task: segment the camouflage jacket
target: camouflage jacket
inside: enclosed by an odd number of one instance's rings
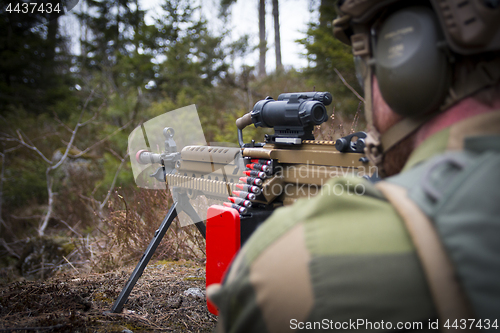
[[[220,315],[217,330],[221,332],[282,332],[303,330],[429,330],[438,317],[420,262],[403,220],[379,190],[371,183],[362,179],[348,178],[337,178],[330,181],[319,196],[310,200],[300,200],[292,206],[278,209],[252,236],[235,259],[222,285],[213,285],[207,291],[208,297],[218,306]],[[457,267],[457,274],[478,317],[493,320],[500,315],[500,244],[497,240],[500,232],[500,111],[489,114],[477,116],[456,124],[429,137],[412,154],[401,174],[385,180],[406,187],[410,196],[434,223],[453,262]],[[421,185],[424,178],[443,194],[439,200],[430,200],[422,194]],[[464,163],[458,172],[453,163],[436,165],[436,161],[446,155],[453,155]]]

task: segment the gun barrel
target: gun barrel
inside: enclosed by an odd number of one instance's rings
[[[241,117],[236,120],[236,125],[238,129],[242,130],[246,127],[252,124],[251,112],[248,113]]]
[[[136,159],[139,164],[151,164],[156,163],[160,164],[161,162],[161,154],[152,153],[148,151],[144,150],[139,150],[136,154]]]

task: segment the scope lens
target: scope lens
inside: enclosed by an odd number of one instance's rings
[[[303,125],[306,125],[306,123],[308,123],[312,125],[319,125],[326,121],[327,119],[327,114],[325,106],[320,102],[314,101],[308,101],[304,104],[307,115],[307,116],[303,121]],[[304,122],[305,119],[305,123]]]
[[[322,123],[324,118],[325,111],[323,107],[321,105],[317,105],[313,108],[312,113],[312,115],[315,123]]]

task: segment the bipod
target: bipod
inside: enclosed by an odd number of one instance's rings
[[[180,211],[184,211],[193,221],[200,221],[195,223],[196,226],[204,238],[206,238],[206,230],[204,224],[190,203],[186,193],[180,193],[174,189],[173,191],[174,202],[172,206],[169,210],[159,228],[155,232],[154,236],[128,280],[126,284],[110,310],[111,313],[120,313],[130,294],[136,283],[143,273],[146,267],[161,241],[171,224]]]

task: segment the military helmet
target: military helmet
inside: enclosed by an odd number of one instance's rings
[[[372,103],[371,99],[372,73],[376,74],[381,94],[389,106],[404,119],[381,136],[372,128],[367,147],[367,153],[374,163],[380,164],[381,155],[414,131],[430,118],[466,97],[486,87],[496,85],[500,80],[500,0],[339,0],[337,4],[338,17],[333,23],[335,36],[341,41],[352,46],[358,78],[365,91],[365,111],[368,123],[372,124]],[[463,65],[462,59],[478,59],[471,68],[470,63]]]
[[[496,0],[431,0],[430,4],[437,15],[440,25],[445,34],[447,42],[453,51],[460,54],[471,54],[499,50],[500,46],[500,1]],[[334,33],[337,38],[347,44],[351,44],[350,39],[352,32],[352,25],[366,25],[388,8],[392,6],[398,6],[412,4],[424,4],[428,1],[390,0],[340,0],[337,4],[340,17],[334,24]]]

